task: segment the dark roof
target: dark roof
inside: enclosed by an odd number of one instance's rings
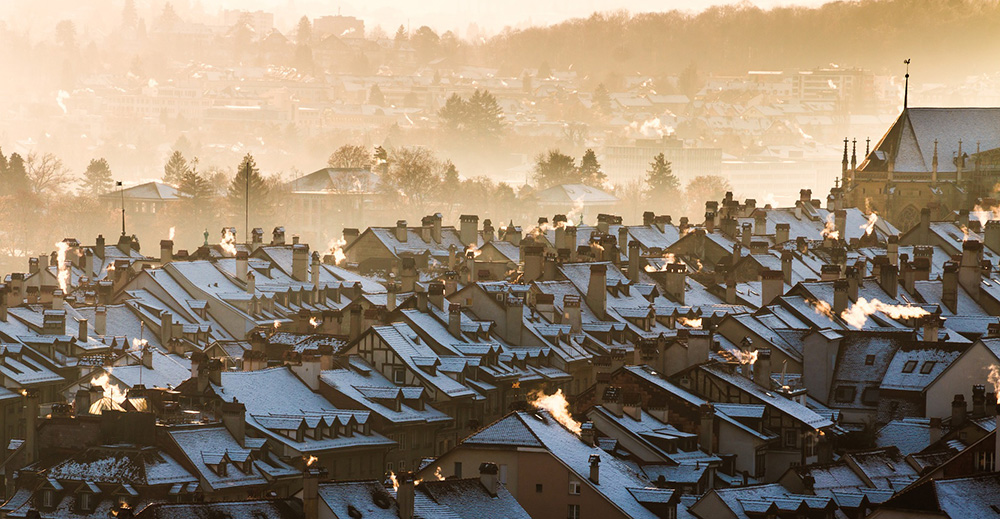
[[[174,504],[162,503],[153,504],[145,508],[136,515],[136,519],[171,519],[186,518],[241,519],[249,518],[260,519],[298,519],[304,516],[301,500],[294,498],[287,498],[279,500],[246,501]]]

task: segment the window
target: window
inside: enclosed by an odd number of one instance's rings
[[[570,504],[568,506],[567,519],[580,519],[580,505],[576,504]]]
[[[977,472],[992,472],[994,469],[994,453],[989,451],[984,451],[982,452],[977,452],[975,460],[975,468]]]
[[[856,388],[852,386],[838,386],[835,391],[835,402],[846,403],[853,402],[856,394]]]
[[[397,368],[393,370],[393,380],[395,384],[405,384],[405,372],[402,368]]]
[[[865,361],[865,365],[870,366],[874,365],[875,359],[875,355],[867,355]]]
[[[42,505],[45,507],[50,508],[55,506],[55,493],[52,489],[48,489],[43,491],[42,496]]]
[[[795,429],[785,429],[783,437],[783,442],[784,446],[792,448],[797,447],[798,433]]]
[[[872,386],[864,389],[862,396],[862,404],[872,406],[879,404],[879,391],[877,386]]]
[[[920,372],[922,374],[929,374],[933,369],[936,364],[936,361],[925,361],[921,367]]]
[[[536,493],[542,493],[543,491],[543,484],[539,484],[541,483],[535,485],[535,489]]]
[[[80,492],[78,504],[80,509],[84,511],[88,511],[92,510],[92,502],[93,504],[92,495],[90,492]]]
[[[508,466],[505,464],[499,464],[499,479],[501,483],[505,485],[507,484],[507,480]]]
[[[755,457],[754,476],[758,478],[762,478],[765,474],[766,454],[766,450],[762,449],[755,450]]]
[[[917,363],[917,361],[912,360],[906,362],[903,367],[902,370],[903,373],[912,373],[916,367]]]
[[[569,486],[569,494],[574,495],[581,495],[581,483],[577,481],[570,481]]]
[[[454,462],[454,471],[453,471],[456,478],[461,479],[462,477],[462,462]]]

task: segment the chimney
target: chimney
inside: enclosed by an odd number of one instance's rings
[[[242,447],[245,447],[246,411],[245,405],[237,401],[235,396],[231,402],[223,401],[221,405],[222,419],[223,425]]]
[[[931,417],[929,427],[930,445],[934,445],[941,439],[943,431],[942,419],[939,417]]]
[[[26,457],[24,461],[26,465],[30,465],[36,461],[38,452],[37,437],[37,421],[39,413],[39,408],[40,394],[38,389],[24,389],[24,395],[26,400],[25,415],[25,434],[24,451]]]
[[[395,281],[393,277],[390,276],[390,278],[386,285],[387,293],[387,297],[386,308],[388,311],[392,311],[396,308],[396,304],[398,285]]]
[[[577,245],[578,231],[577,226],[569,225],[565,227],[565,237],[566,245],[570,252],[569,257],[571,262],[576,260],[577,256]]]
[[[793,276],[792,278],[794,255],[791,251],[781,251],[781,262],[783,283],[789,286],[793,286]]]
[[[982,243],[974,240],[968,240],[963,242],[962,247],[962,257],[959,270],[959,283],[968,293],[973,300],[978,301],[979,297],[980,288],[982,281],[982,272],[981,267],[983,251]]]
[[[751,241],[753,236],[752,227],[751,223],[747,222],[742,224],[741,229],[741,245],[746,248],[750,248]]]
[[[161,253],[160,255],[161,263],[165,263],[164,264],[173,260],[173,250],[174,244],[172,240],[160,240],[160,249]]]
[[[417,278],[416,263],[414,257],[403,257],[401,260],[401,285],[400,290],[403,292],[414,292]]]
[[[714,212],[706,211],[705,216],[704,227],[706,232],[710,233],[714,233],[715,227],[716,213]]]
[[[769,305],[777,298],[783,295],[784,287],[783,272],[769,269],[763,269],[760,274],[761,278],[761,297],[762,305]]]
[[[395,234],[397,241],[403,243],[407,242],[408,233],[407,224],[406,220],[398,220],[396,223],[396,227]]]
[[[754,225],[754,234],[758,236],[764,236],[768,233],[766,231],[767,217],[767,213],[766,209],[756,210],[754,216],[755,220]]]
[[[96,239],[96,243],[94,249],[94,254],[98,257],[103,260],[105,259],[105,249],[106,243],[105,239],[103,235],[99,235]]]
[[[59,289],[55,289],[52,294],[52,304],[51,308],[57,310],[64,308],[64,294],[63,290]]]
[[[729,305],[735,305],[736,301],[737,291],[736,292],[737,284],[735,279],[731,278],[726,280],[726,284],[725,303]]]
[[[895,265],[889,264],[880,266],[879,279],[880,286],[887,294],[892,299],[896,299],[898,294],[898,269]]]
[[[449,316],[448,329],[452,336],[458,339],[462,339],[461,322],[461,305],[456,303],[451,303],[448,308]]]
[[[428,298],[430,303],[442,310],[447,309],[444,305],[444,282],[437,280],[435,281],[431,281],[428,285]]]
[[[588,421],[581,424],[581,432],[580,437],[583,442],[587,445],[591,447],[596,447],[596,435],[592,421]]]
[[[241,250],[236,252],[235,261],[236,276],[238,280],[245,282],[247,281],[248,265],[248,252]]]
[[[638,283],[640,274],[641,250],[639,242],[635,240],[631,240],[628,244],[628,278],[634,283]]]
[[[899,256],[898,250],[899,246],[898,241],[898,236],[894,235],[890,235],[887,240],[887,254],[889,261],[890,265],[898,266],[898,262]]]
[[[942,318],[937,314],[931,314],[923,317],[923,338],[925,342],[937,342]]]
[[[39,258],[35,257],[29,257],[28,274],[36,274],[40,269],[40,265]]]
[[[362,309],[360,305],[354,305],[350,310],[349,333],[349,339],[353,340],[360,336],[362,325]]]
[[[590,277],[587,295],[587,304],[599,319],[603,320],[606,316],[607,290],[606,286],[607,264],[592,264],[590,267]]]
[[[967,414],[967,408],[965,399],[963,394],[955,394],[952,404],[952,412],[950,426],[952,428],[957,428],[966,422]]]
[[[525,247],[524,258],[524,274],[523,278],[525,283],[541,279],[543,268],[543,247],[534,245]]]
[[[428,297],[426,289],[421,285],[415,285],[414,290],[415,295],[416,293],[416,304],[418,311],[426,313],[428,310]]]
[[[771,389],[771,349],[757,349],[758,356],[756,361],[753,365],[753,381],[758,385],[768,390]]]
[[[255,281],[256,276],[253,272],[249,272],[246,277],[246,292],[252,296],[256,294]]]
[[[499,475],[499,468],[495,463],[489,462],[480,463],[479,470],[481,483],[491,497],[497,497],[500,486]]]
[[[1000,252],[1000,220],[991,220],[985,223],[984,238],[985,246],[995,253]]]
[[[952,261],[944,263],[942,278],[942,301],[949,310],[953,313],[957,312],[958,285],[959,275],[959,265]]]
[[[343,237],[344,243],[343,247],[345,248],[353,244],[355,240],[359,237],[360,233],[359,229],[355,228],[343,228]]]
[[[566,323],[570,325],[571,329],[571,333],[579,333],[582,328],[582,318],[580,305],[581,303],[579,296],[573,295],[567,295],[563,297],[563,301]]]
[[[834,314],[840,316],[847,308],[849,300],[849,282],[845,279],[833,280],[834,292],[834,297],[832,310]]]
[[[495,233],[495,230],[490,219],[485,219],[483,223],[483,230],[482,232],[483,242],[486,243],[493,241]]]
[[[848,283],[848,299],[851,301],[858,301],[859,291],[861,283],[861,277],[860,272],[857,266],[849,266],[846,270],[846,279]]]
[[[161,320],[160,327],[160,340],[161,344],[166,345],[172,337],[172,325],[173,321],[171,312],[165,310],[160,313]]]
[[[415,489],[413,475],[409,472],[401,472],[396,475],[398,486],[396,498],[399,512],[399,519],[414,519],[415,515]]]
[[[293,245],[297,245],[300,244],[300,236],[297,234],[293,234],[292,239],[292,243]]]
[[[313,286],[313,290],[318,294],[320,286],[322,269],[320,257],[318,251],[314,251],[311,256],[310,274],[311,278],[311,282]]]
[[[0,322],[7,322],[8,304],[8,293],[10,289],[6,284],[0,284]]]
[[[88,342],[88,319],[78,319],[78,333],[77,337],[78,341],[84,343]]]
[[[668,263],[665,267],[665,284],[666,294],[677,303],[681,305],[685,304],[686,281],[687,267],[684,263],[676,262],[674,263]]]
[[[476,269],[476,251],[470,249],[466,253],[466,265],[468,272],[468,283],[473,284],[478,281],[478,277]]]
[[[251,232],[251,252],[256,250],[263,245],[263,228],[254,228]]]
[[[431,217],[433,218],[432,233],[432,237],[434,241],[439,244],[442,242],[442,217],[441,213],[436,213]],[[478,217],[477,220],[478,223]]]
[[[711,403],[705,403],[700,405],[699,410],[700,423],[699,424],[699,434],[698,439],[701,449],[708,454],[714,454],[714,408]]]
[[[96,335],[101,336],[106,335],[107,312],[107,308],[104,306],[97,306],[95,309],[95,324],[94,326]]]
[[[460,238],[463,245],[478,245],[478,225],[479,217],[476,215],[460,215]]]
[[[846,224],[847,214],[846,210],[840,210],[834,211],[834,219],[835,227],[841,239],[846,241],[848,238],[846,231]]]
[[[80,416],[89,414],[89,410],[92,404],[91,391],[88,389],[80,388],[77,392],[73,403],[75,415]]]
[[[506,296],[505,313],[505,322],[503,339],[511,345],[522,345],[522,339],[521,335],[523,327],[523,317],[524,305],[522,299],[510,295]],[[577,311],[579,314],[579,306],[577,306]]]
[[[790,225],[786,223],[780,223],[775,225],[775,244],[781,244],[787,242],[790,238]]]
[[[600,485],[600,473],[599,469],[600,461],[600,454],[591,454],[588,460],[590,468],[589,480],[596,485]]]
[[[986,399],[986,394],[985,385],[977,384],[972,386],[972,417],[973,419],[985,417],[986,413],[985,405]]]
[[[319,480],[329,475],[325,469],[306,465],[303,475],[303,488],[302,492],[303,498],[303,519],[319,519],[319,501],[318,490]],[[405,519],[412,519],[413,516],[412,497],[411,498],[410,515]],[[410,476],[410,486],[412,491],[412,476]],[[400,507],[400,518],[404,517],[402,514],[402,507]]]
[[[307,273],[309,254],[309,249],[308,245],[302,244],[293,245],[292,270],[292,277],[297,281],[304,282],[308,281]]]
[[[88,249],[84,249],[83,260],[83,271],[85,276],[90,280],[94,280],[95,276],[95,261],[92,249]]]

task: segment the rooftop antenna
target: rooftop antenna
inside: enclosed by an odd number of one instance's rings
[[[120,188],[121,200],[122,225],[122,236],[126,236],[125,210],[124,193],[123,181],[117,181],[116,186]]]
[[[904,110],[906,110],[908,106],[908,93],[909,65],[912,60],[908,58],[903,61],[906,66],[906,73],[904,77],[905,78],[904,89]]]

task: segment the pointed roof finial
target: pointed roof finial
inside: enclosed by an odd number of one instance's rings
[[[870,142],[871,140],[869,136],[867,139],[866,137],[866,145],[865,154],[866,158],[869,154],[870,152]]]
[[[904,64],[906,65],[906,69],[904,89],[904,110],[906,110],[908,106],[908,93],[909,65],[911,60],[908,58],[904,60]]]

